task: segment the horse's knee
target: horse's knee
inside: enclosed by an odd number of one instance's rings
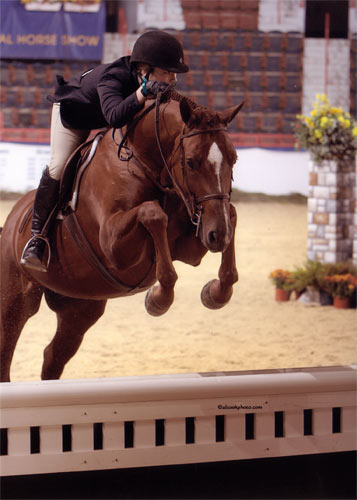
[[[148,229],[153,229],[158,227],[162,227],[167,228],[168,218],[166,214],[165,214],[158,203],[154,201],[143,202],[138,211],[138,218],[141,223]]]

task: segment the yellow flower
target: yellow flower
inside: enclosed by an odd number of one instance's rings
[[[315,117],[317,114],[317,110],[315,109],[311,111],[310,114],[311,116]]]
[[[329,119],[325,116],[323,116],[320,121],[320,124],[321,128],[328,128],[329,124]]]
[[[318,139],[320,139],[322,136],[322,132],[318,129],[316,129],[314,133],[315,137]]]
[[[342,125],[343,125],[344,128],[346,128],[350,127],[351,123],[349,119],[345,119]]]
[[[305,117],[305,121],[306,125],[310,128],[313,128],[314,124],[314,123],[309,117]]]
[[[331,107],[330,110],[332,114],[340,116],[344,113],[343,112],[341,108]]]
[[[352,130],[352,135],[353,137],[357,137],[357,126],[355,126]]]

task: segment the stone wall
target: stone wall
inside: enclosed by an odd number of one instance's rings
[[[339,165],[334,161],[327,161],[319,166],[310,161],[309,166],[308,227],[308,259],[333,263],[353,259],[357,264],[357,232],[356,225],[357,221],[356,208],[356,163],[352,162],[347,165]]]

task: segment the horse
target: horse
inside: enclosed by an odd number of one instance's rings
[[[108,299],[126,296],[146,291],[145,306],[148,313],[155,316],[163,315],[173,303],[175,283],[178,277],[173,264],[175,259],[196,267],[208,251],[222,253],[218,276],[203,287],[201,297],[203,305],[215,310],[229,303],[238,275],[235,260],[234,237],[237,215],[230,201],[233,167],[238,156],[227,133],[227,127],[242,107],[243,103],[220,112],[202,107],[174,91],[168,98],[146,103],[140,119],[134,118],[135,126],[128,125],[121,130],[107,129],[100,141],[93,157],[82,174],[76,209],[64,211],[52,224],[49,233],[51,252],[46,273],[27,270],[20,264],[21,255],[30,235],[30,217],[35,191],[31,191],[18,200],[6,220],[1,237],[1,306],[0,359],[1,381],[10,381],[10,368],[17,341],[27,320],[38,311],[43,294],[49,307],[57,316],[57,329],[52,340],[44,350],[41,380],[59,379],[66,364],[76,353],[86,332],[103,314]]]

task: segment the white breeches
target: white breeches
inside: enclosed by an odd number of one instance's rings
[[[52,108],[51,123],[50,150],[50,156],[49,173],[52,178],[59,180],[67,160],[77,147],[87,139],[90,133],[90,130],[80,130],[65,128],[61,122],[60,111],[60,103],[54,103]]]

